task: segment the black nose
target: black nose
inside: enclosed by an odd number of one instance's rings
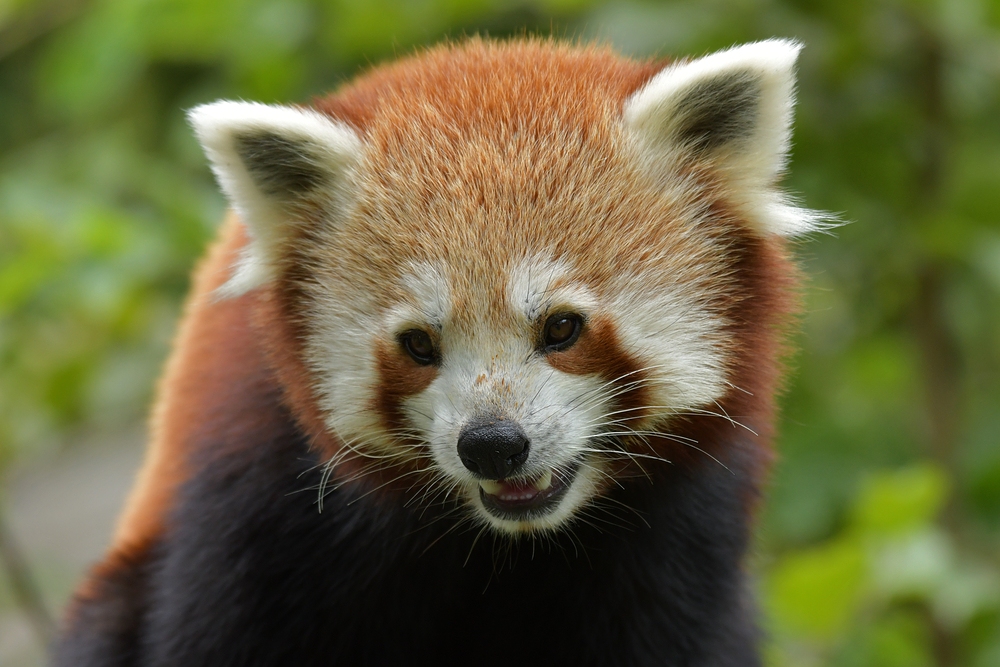
[[[457,448],[459,456],[467,469],[483,478],[497,480],[506,478],[520,467],[528,457],[529,440],[515,421],[496,419],[475,421],[471,422],[464,427],[458,438]]]

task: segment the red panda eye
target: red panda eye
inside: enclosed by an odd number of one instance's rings
[[[579,314],[567,313],[561,313],[550,316],[546,321],[544,328],[544,345],[545,351],[559,351],[567,348],[574,344],[579,337],[582,327],[582,318]]]
[[[436,355],[434,346],[430,337],[426,332],[419,330],[411,330],[401,333],[398,338],[401,345],[413,360],[422,365],[428,365],[436,362]]]

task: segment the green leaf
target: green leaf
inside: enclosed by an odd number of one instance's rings
[[[860,604],[867,579],[866,553],[862,544],[856,540],[840,539],[819,547],[791,553],[778,561],[773,569],[768,585],[768,606],[773,620],[783,632],[820,640],[828,640],[845,630]]]
[[[853,510],[853,526],[863,534],[877,536],[915,530],[933,521],[945,503],[949,487],[947,475],[932,463],[924,463],[896,471],[876,473],[867,478],[863,484]]]

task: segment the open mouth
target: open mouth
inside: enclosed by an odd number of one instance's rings
[[[551,469],[538,477],[522,480],[480,480],[480,498],[486,510],[496,517],[509,520],[522,520],[545,514],[555,509],[571,485],[576,472],[575,467],[569,471],[556,476]]]

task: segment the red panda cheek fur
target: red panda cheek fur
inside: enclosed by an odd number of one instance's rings
[[[417,394],[428,386],[435,378],[437,371],[434,365],[418,365],[401,351],[398,344],[379,339],[375,344],[375,358],[379,380],[377,392],[372,402],[372,409],[381,415],[386,431],[401,431],[408,426],[401,404],[407,397]]]
[[[356,134],[364,153],[342,175],[356,197],[340,211],[300,206],[266,269],[272,281],[234,298],[219,293],[238,257],[252,245],[241,222],[232,215],[196,276],[175,349],[158,392],[149,453],[108,554],[81,585],[64,621],[53,664],[63,666],[214,665],[611,665],[760,666],[759,631],[745,560],[753,518],[770,461],[784,334],[796,309],[797,274],[781,234],[795,226],[783,199],[733,194],[741,179],[732,165],[755,164],[751,154],[724,166],[709,137],[689,136],[690,146],[649,147],[656,137],[636,140],[626,122],[635,115],[647,130],[672,109],[637,105],[662,89],[685,91],[684,63],[634,62],[605,49],[529,39],[503,43],[474,39],[433,49],[373,70],[313,107]],[[476,520],[468,499],[422,461],[421,444],[392,434],[412,432],[410,404],[450,371],[447,347],[441,365],[419,366],[399,347],[394,330],[348,330],[355,319],[373,327],[408,296],[400,280],[415,267],[443,267],[452,310],[441,333],[538,331],[505,307],[510,266],[537,255],[567,269],[554,285],[569,290],[579,284],[595,303],[576,345],[547,355],[532,342],[515,348],[525,361],[567,380],[617,384],[611,409],[635,414],[632,426],[659,432],[617,445],[639,457],[606,468],[597,493],[563,524],[540,531],[498,533]],[[631,283],[643,290],[627,303],[633,311],[674,290],[705,317],[703,338],[725,386],[712,400],[675,414],[658,411],[655,363],[612,296]],[[416,453],[409,459],[361,449],[331,426],[338,409],[316,356],[330,331],[364,339],[370,373],[350,381],[380,437]],[[722,84],[743,85],[745,72],[726,80],[725,71],[744,54],[765,88],[770,77],[786,82],[797,45],[773,40],[693,61],[694,75],[723,71]],[[324,331],[318,321],[331,304],[350,312]],[[782,165],[784,134],[773,153],[761,163]],[[786,215],[768,232],[761,211]],[[294,186],[322,179],[300,160],[307,170]],[[773,189],[776,173],[753,178]],[[336,300],[363,291],[356,304]]]
[[[617,409],[625,411],[638,422],[643,417],[643,412],[652,401],[644,385],[644,376],[641,363],[623,350],[612,321],[607,316],[596,316],[589,319],[576,344],[564,351],[549,354],[546,359],[556,369],[567,373],[585,375],[598,375],[608,382],[623,386],[622,393],[617,400]]]

